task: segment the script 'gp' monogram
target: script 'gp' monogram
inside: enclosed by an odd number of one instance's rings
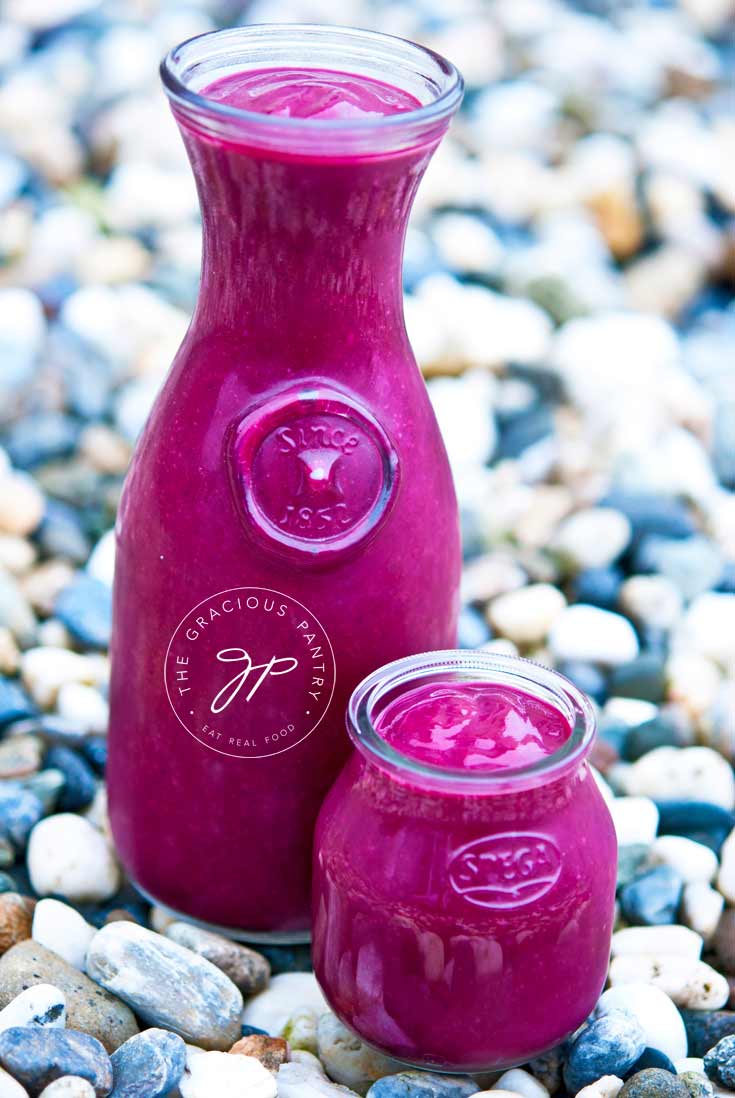
[[[219,714],[229,706],[238,694],[252,672],[262,672],[255,680],[245,698],[246,702],[250,701],[264,681],[270,676],[274,677],[290,673],[298,667],[298,660],[291,657],[272,657],[267,663],[254,664],[250,655],[244,648],[233,647],[220,650],[215,657],[222,663],[244,663],[244,667],[217,693],[211,703],[210,710],[213,714]]]

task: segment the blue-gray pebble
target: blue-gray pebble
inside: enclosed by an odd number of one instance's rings
[[[621,910],[627,922],[635,926],[654,926],[675,924],[683,890],[683,880],[670,866],[658,866],[635,877],[620,890]]]
[[[367,1094],[367,1098],[466,1098],[477,1093],[478,1084],[467,1076],[455,1077],[428,1072],[409,1071],[384,1077],[372,1085]]]
[[[680,1012],[684,1021],[689,1045],[689,1057],[703,1057],[720,1041],[725,1037],[735,1036],[735,1011],[708,1011],[681,1009]]]
[[[727,1036],[720,1040],[704,1057],[705,1070],[709,1078],[727,1088],[735,1090],[735,1036]]]
[[[48,751],[43,765],[61,772],[64,778],[64,784],[58,796],[57,807],[61,812],[77,812],[89,806],[94,798],[96,790],[96,778],[90,766],[77,752],[66,746],[54,745]]]
[[[17,850],[21,850],[25,847],[31,830],[44,814],[43,805],[38,797],[18,783],[7,781],[0,783],[0,836],[7,838]]]
[[[51,1082],[66,1075],[80,1076],[91,1083],[97,1095],[106,1097],[112,1088],[113,1077],[110,1059],[101,1043],[89,1035],[71,1030],[35,1027],[13,1027],[0,1034],[0,1065],[7,1071],[33,1095],[37,1095]]]
[[[21,720],[33,716],[36,712],[35,706],[18,682],[0,675],[0,728],[15,721]]]
[[[78,641],[93,648],[107,649],[110,643],[112,607],[111,592],[107,585],[90,576],[80,575],[75,581],[63,590],[56,601],[55,608],[56,615]]]
[[[642,1055],[646,1046],[644,1033],[640,1025],[632,1015],[622,1011],[611,1011],[586,1027],[572,1044],[564,1071],[564,1081],[569,1091],[573,1094],[605,1075],[623,1077]]]
[[[186,1047],[182,1038],[171,1032],[153,1027],[130,1038],[114,1052],[111,1058],[114,1082],[110,1098],[161,1098],[177,1085],[185,1070],[186,1058]]]
[[[641,1056],[632,1067],[627,1074],[627,1078],[631,1078],[634,1075],[647,1069],[654,1068],[660,1069],[668,1072],[672,1074],[676,1074],[676,1067],[669,1057],[659,1050],[649,1047],[647,1047]]]

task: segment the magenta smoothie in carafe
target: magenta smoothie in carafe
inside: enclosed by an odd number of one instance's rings
[[[202,283],[192,323],[140,439],[121,502],[117,532],[108,779],[111,823],[124,867],[143,893],[176,912],[253,937],[298,941],[308,934],[312,835],[320,803],[350,751],[343,716],[350,693],[365,674],[389,659],[455,642],[460,557],[456,503],[443,445],[402,321],[401,257],[407,218],[419,181],[461,98],[461,79],[449,63],[416,45],[367,32],[313,27],[255,26],[201,36],[175,49],[162,65],[164,83],[194,171],[204,221]]]
[[[521,1064],[559,1043],[582,1023],[594,1006],[606,979],[613,920],[616,871],[616,842],[612,821],[586,761],[596,728],[589,702],[562,676],[524,660],[487,653],[437,652],[401,660],[370,675],[350,702],[348,726],[357,750],[325,801],[316,828],[312,951],[316,975],[333,1010],[364,1042],[406,1063],[449,1071],[485,1071]]]

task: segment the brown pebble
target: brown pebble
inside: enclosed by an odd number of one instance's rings
[[[244,996],[250,996],[264,989],[269,982],[271,969],[268,960],[260,953],[232,940],[182,921],[176,921],[166,926],[164,932],[167,937],[209,961],[227,975]]]
[[[15,892],[0,893],[0,955],[4,953],[18,943],[31,938],[31,933],[35,900]]]
[[[257,1059],[269,1071],[276,1074],[282,1064],[290,1060],[290,1051],[287,1041],[282,1038],[276,1038],[265,1035],[254,1034],[243,1037],[235,1043],[229,1051],[233,1054],[245,1055]]]
[[[727,974],[735,975],[735,908],[726,908],[723,912],[716,930],[712,944],[718,958],[720,970]]]
[[[127,921],[136,923],[140,923],[129,910],[122,908],[117,908],[109,911],[106,916],[105,920],[105,924],[121,921]]]

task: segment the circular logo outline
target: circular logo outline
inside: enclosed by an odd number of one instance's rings
[[[378,420],[352,396],[336,387],[300,385],[290,387],[266,398],[232,425],[232,435],[229,449],[231,480],[239,508],[244,517],[249,532],[258,543],[282,555],[316,567],[330,565],[335,557],[349,554],[374,537],[391,512],[400,488],[400,465],[394,444]],[[258,500],[252,477],[253,462],[263,444],[278,430],[297,418],[310,415],[329,415],[341,418],[361,431],[374,446],[382,468],[383,485],[373,504],[346,529],[327,537],[306,537],[280,529]]]
[[[308,739],[322,722],[330,707],[335,693],[337,677],[337,665],[333,646],[326,630],[317,616],[307,607],[297,599],[283,592],[271,588],[246,585],[227,588],[214,593],[201,600],[187,611],[176,626],[168,643],[163,663],[163,676],[166,695],[173,714],[189,736],[200,745],[225,757],[246,761],[258,759],[275,757],[293,749]],[[275,595],[286,599],[300,608],[316,622],[326,641],[331,655],[333,670],[331,689],[321,715],[312,728],[294,743],[275,751],[257,755],[239,755],[224,751],[202,740],[190,730],[181,718],[175,707],[170,694],[167,673],[170,652],[175,639],[185,621],[205,603],[236,591],[257,591]]]

